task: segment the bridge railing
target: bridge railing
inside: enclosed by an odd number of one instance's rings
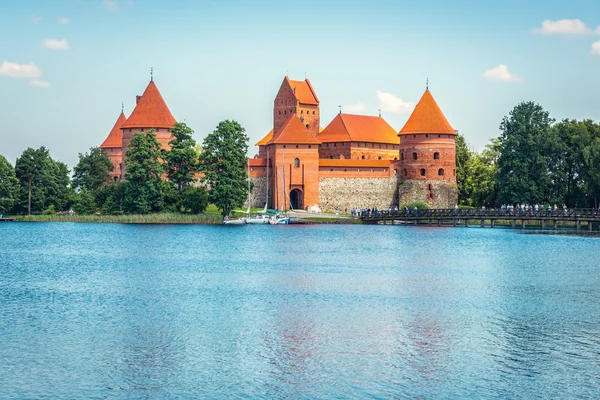
[[[600,218],[600,209],[579,209],[575,208],[571,209],[541,209],[537,210],[517,209],[440,209],[414,210],[414,209],[391,211],[387,210],[362,210],[359,218],[366,219],[407,218],[414,219],[418,218],[427,219],[469,218],[476,219],[483,219],[491,217],[496,219],[504,217],[508,219],[517,218],[538,218],[571,219]]]

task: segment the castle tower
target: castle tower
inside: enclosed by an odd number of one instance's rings
[[[154,132],[163,149],[169,149],[168,142],[172,139],[171,130],[176,122],[152,78],[142,96],[136,96],[137,104],[130,116],[121,127],[122,133],[122,163],[124,164],[127,148],[134,134],[138,132],[144,132],[152,129]]]
[[[273,133],[276,135],[281,128],[288,119],[290,115],[297,115],[302,123],[315,138],[319,132],[320,123],[319,100],[309,80],[299,81],[291,80],[286,76],[283,81],[274,102],[274,120]]]
[[[458,194],[456,181],[455,139],[457,134],[445,117],[428,88],[427,88],[405,125],[399,132],[400,142],[400,160],[398,164],[401,181],[398,192],[400,205],[413,201],[422,201],[427,202],[431,208],[453,208],[458,200]]]
[[[318,205],[319,197],[319,141],[314,137],[297,115],[291,114],[287,119],[266,146],[272,168],[269,175],[271,189],[269,203],[272,207],[280,209],[304,209],[313,205]]]
[[[121,174],[122,150],[122,132],[121,128],[127,118],[126,117],[122,109],[122,111],[109,134],[104,141],[99,147],[105,152],[113,165],[113,170],[110,174],[112,181],[119,181]]]

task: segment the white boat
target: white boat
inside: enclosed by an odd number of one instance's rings
[[[269,222],[271,225],[282,224],[289,224],[290,222],[290,218],[286,216],[278,214],[275,216],[271,217],[271,218]]]
[[[256,213],[258,214],[252,217],[248,218],[247,219],[247,223],[250,224],[268,224],[271,218],[267,215],[259,213]]]
[[[240,218],[230,219],[227,217],[225,217],[223,223],[227,225],[244,225],[248,223],[246,218]]]

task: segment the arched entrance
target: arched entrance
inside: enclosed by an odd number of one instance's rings
[[[292,209],[303,209],[303,194],[301,190],[299,189],[293,189],[290,193],[290,204]]]

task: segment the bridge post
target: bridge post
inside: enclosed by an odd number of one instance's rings
[[[577,222],[577,231],[580,231],[581,229],[581,220],[578,219]]]
[[[592,231],[593,229],[593,225],[592,221],[588,221],[588,231]]]
[[[486,220],[482,219],[480,221],[480,227],[483,228],[484,226],[484,221]]]
[[[526,227],[526,223],[525,219],[522,219],[521,221],[522,229],[525,229]]]
[[[495,226],[495,219],[491,219],[491,228],[494,228]]]
[[[438,219],[438,226],[442,226],[442,220],[440,219]]]
[[[545,228],[545,219],[542,218],[541,223],[541,229],[544,230]]]
[[[511,221],[512,228],[516,228],[516,220],[514,217]]]
[[[464,226],[467,227],[468,227],[468,219],[467,217],[464,221]]]
[[[557,220],[553,220],[553,229],[556,230],[557,230]]]
[[[453,227],[456,227],[456,218],[453,218]]]
[[[428,225],[431,226],[432,225],[432,221],[430,218],[428,221]]]

